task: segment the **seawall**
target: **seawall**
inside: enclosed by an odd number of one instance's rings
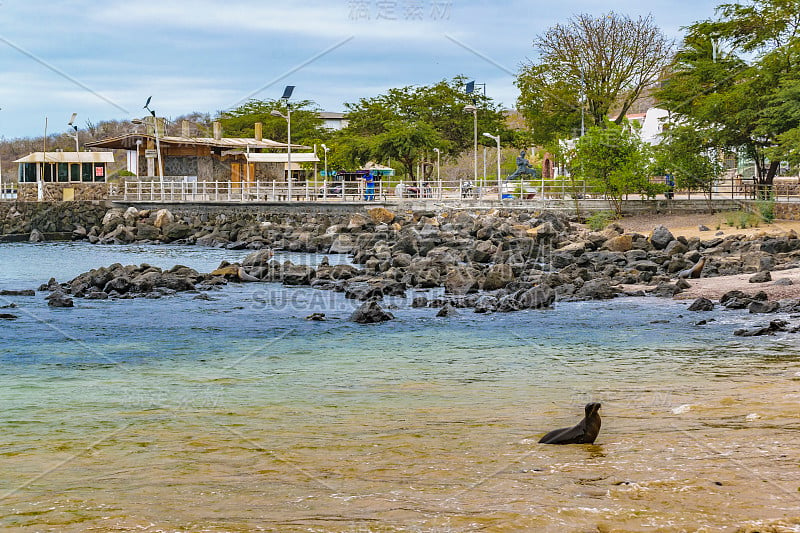
[[[38,202],[8,201],[0,202],[0,240],[27,240],[32,231],[37,230],[46,240],[82,238],[94,227],[103,228],[103,219],[111,208],[124,212],[130,206],[139,211],[169,210],[177,219],[196,226],[203,225],[213,226],[219,223],[220,217],[227,222],[240,221],[244,223],[263,222],[304,224],[313,223],[315,216],[337,224],[356,213],[366,214],[369,209],[384,207],[396,213],[438,213],[465,210],[476,212],[495,210],[502,212],[529,212],[533,214],[546,210],[560,212],[568,216],[576,215],[576,204],[572,201],[547,201],[539,203],[516,201],[466,201],[445,204],[437,200],[417,199],[408,201],[367,203],[361,202],[225,203],[168,203],[87,201],[83,202]],[[690,214],[708,212],[711,206],[716,211],[741,210],[750,203],[739,200],[715,200],[710,204],[704,199],[680,200],[632,200],[624,203],[624,215],[648,214]],[[607,201],[596,199],[580,200],[577,206],[581,216],[611,208]],[[778,219],[800,219],[800,204],[775,203],[775,214]]]
[[[0,237],[7,236],[6,240],[26,240],[28,236],[33,230],[40,231],[48,240],[58,238],[61,233],[63,238],[69,238],[76,227],[81,226],[87,228],[98,225],[109,208],[111,204],[102,201],[80,202],[43,202],[5,201],[0,203]]]

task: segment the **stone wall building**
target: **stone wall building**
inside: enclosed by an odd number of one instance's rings
[[[181,136],[156,136],[152,128],[146,133],[132,133],[88,143],[93,148],[125,150],[127,154],[127,170],[137,178],[152,179],[159,177],[158,166],[159,154],[163,168],[161,174],[169,181],[212,182],[224,183],[234,189],[257,182],[286,181],[288,157],[287,144],[261,138],[261,124],[256,124],[254,138],[237,138],[223,137],[219,123],[214,123],[214,137],[191,137],[187,123],[183,126]],[[295,181],[305,179],[306,171],[298,167],[297,163],[318,163],[319,159],[314,151],[309,153],[310,147],[292,144],[292,157],[293,176]]]
[[[21,201],[76,201],[104,200],[108,198],[107,165],[114,162],[114,155],[109,152],[62,152],[35,152],[15,161],[19,165],[17,198]]]

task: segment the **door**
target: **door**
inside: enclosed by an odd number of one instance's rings
[[[240,163],[231,163],[231,188],[236,190],[241,189],[241,184],[242,178],[241,174],[242,166]]]
[[[249,187],[255,183],[255,163],[248,163],[246,169],[246,182]]]

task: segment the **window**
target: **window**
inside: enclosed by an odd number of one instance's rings
[[[69,163],[57,163],[57,182],[69,182]]]
[[[44,173],[43,177],[43,181],[48,182],[53,182],[57,181],[56,178],[56,164],[43,164]]]
[[[70,181],[75,182],[81,180],[81,167],[79,163],[71,163],[70,166]]]
[[[23,163],[19,165],[19,182],[28,183],[32,183],[36,182],[36,163]]]
[[[82,163],[81,166],[82,170],[81,175],[81,181],[85,182],[89,182],[93,181],[93,171],[94,171],[92,163]]]
[[[94,163],[94,182],[105,182],[105,165],[102,163]]]

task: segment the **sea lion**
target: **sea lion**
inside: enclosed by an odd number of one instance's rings
[[[598,435],[601,425],[601,419],[598,412],[602,404],[596,402],[592,402],[585,405],[585,416],[576,426],[569,428],[563,428],[551,431],[542,437],[538,442],[545,444],[593,444]]]
[[[257,282],[261,281],[260,279],[247,273],[243,267],[238,267],[237,274],[239,279],[244,282]]]
[[[677,279],[684,279],[688,278],[697,279],[701,277],[701,273],[705,265],[706,259],[705,257],[701,257],[699,261],[695,265],[690,268],[680,271],[677,275]]]

